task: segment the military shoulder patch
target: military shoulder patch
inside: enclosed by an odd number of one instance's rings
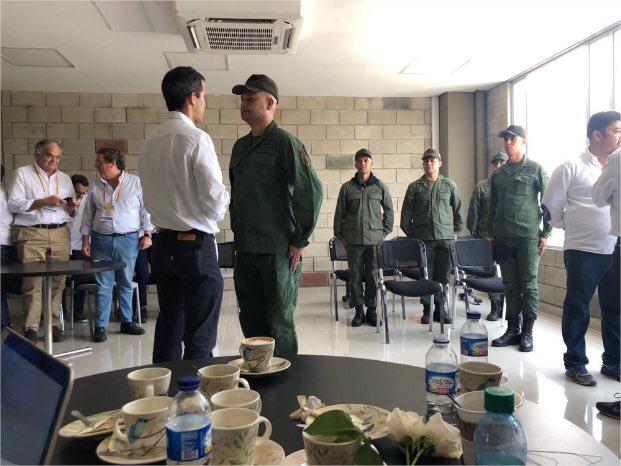
[[[298,149],[299,156],[302,164],[305,166],[311,166],[311,161],[309,156],[307,153],[304,145],[301,145]]]

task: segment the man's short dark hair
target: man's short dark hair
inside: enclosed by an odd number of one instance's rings
[[[613,122],[621,120],[621,113],[616,111],[605,111],[593,114],[590,118],[587,127],[587,138],[591,139],[593,132],[598,131],[603,135],[607,127]]]
[[[86,176],[79,174],[75,174],[71,176],[71,180],[74,187],[78,184],[81,184],[86,187],[89,186],[89,182]]]
[[[193,93],[199,94],[201,90],[201,84],[205,79],[203,75],[191,67],[177,67],[167,72],[164,77],[161,85],[162,93],[169,111],[179,110],[183,107],[187,96]]]
[[[107,147],[103,147],[98,149],[96,153],[102,155],[105,162],[110,163],[115,163],[116,167],[121,171],[125,169],[125,158],[122,152],[115,148]]]

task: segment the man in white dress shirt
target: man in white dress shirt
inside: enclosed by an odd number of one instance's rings
[[[610,154],[621,146],[621,118],[619,112],[609,111],[592,114],[587,126],[589,145],[578,157],[563,164],[554,171],[550,179],[542,201],[545,214],[552,225],[565,230],[564,251],[564,261],[567,277],[567,293],[563,304],[562,333],[567,348],[564,359],[567,378],[581,385],[593,386],[598,383],[585,367],[588,363],[585,345],[585,336],[590,318],[589,305],[597,286],[601,315],[602,338],[604,346],[601,373],[609,377],[619,379],[619,268],[612,267],[616,237],[610,234],[611,225],[610,206],[599,207],[592,196],[593,184],[597,181]]]
[[[8,204],[11,211],[15,214],[14,229],[14,238],[19,261],[24,263],[44,261],[48,259],[55,261],[69,261],[70,251],[70,223],[75,212],[75,192],[69,176],[58,170],[62,154],[62,146],[56,141],[48,139],[37,142],[34,148],[35,154],[35,162],[17,169],[10,184]],[[28,277],[23,279],[22,291],[24,307],[26,311],[25,336],[33,342],[37,341],[42,308],[42,277]],[[53,292],[52,305],[53,342],[61,341],[65,338],[60,326],[60,310],[66,276],[53,276],[52,281]]]
[[[184,344],[183,359],[211,357],[216,340],[223,288],[223,282],[218,265],[215,236],[219,231],[217,223],[223,219],[228,207],[230,196],[222,181],[222,174],[211,137],[195,126],[203,121],[206,105],[205,78],[191,67],[178,67],[168,72],[162,80],[162,92],[169,112],[166,118],[145,144],[139,164],[146,206],[158,231],[152,254],[152,272],[156,279],[160,311],[156,323],[153,357],[153,363],[182,359],[182,343]]]
[[[115,284],[121,319],[120,332],[132,335],[143,335],[145,330],[132,321],[132,285],[135,263],[138,251],[150,247],[152,227],[149,214],[145,208],[140,178],[125,171],[125,157],[118,149],[103,147],[96,152],[96,166],[100,178],[94,182],[92,190],[86,201],[81,228],[82,238],[82,252],[85,256],[108,261],[123,261],[127,265],[121,270],[95,273],[95,280],[98,286],[96,297],[96,314],[93,341],[102,342],[107,339],[106,330],[109,323],[113,288]]]

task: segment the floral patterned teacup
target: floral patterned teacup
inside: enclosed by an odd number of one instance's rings
[[[159,396],[143,398],[125,404],[121,409],[122,415],[117,418],[113,425],[113,436],[123,442],[127,443],[127,449],[135,449],[144,448],[151,449],[157,446],[166,446],[166,430],[165,425],[168,419],[169,409],[171,403],[173,399],[169,397]],[[124,424],[124,427],[119,426],[122,420]]]
[[[234,389],[222,391],[211,396],[210,403],[213,411],[220,409],[235,407],[250,409],[260,414],[262,407],[260,395],[257,391],[240,388],[236,388]]]
[[[249,389],[249,384],[247,380],[240,377],[240,369],[234,365],[228,364],[217,364],[201,368],[198,372],[201,380],[201,386],[200,390],[208,401],[212,395],[221,391],[237,388],[241,384],[244,388]]]
[[[222,465],[230,465],[251,464],[252,457],[256,444],[267,440],[271,436],[272,428],[270,421],[256,412],[246,408],[225,408],[214,411],[211,416],[212,428],[212,453],[211,464]],[[263,435],[258,437],[258,430],[261,423],[266,427]]]
[[[332,442],[337,438],[334,436],[314,436],[302,431],[304,446],[307,458],[308,465],[349,465],[354,464],[355,455],[362,444],[362,437],[348,442],[336,443]]]
[[[167,395],[171,378],[171,370],[166,368],[159,368],[148,368],[140,369],[130,372],[127,376],[129,388],[133,398],[136,399],[155,396],[163,396]]]
[[[274,351],[275,341],[272,337],[251,337],[242,340],[239,351],[244,361],[243,365],[245,369],[251,372],[266,372],[270,368]]]

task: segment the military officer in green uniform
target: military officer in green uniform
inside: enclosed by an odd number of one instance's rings
[[[422,156],[424,173],[422,177],[409,185],[404,198],[401,214],[401,228],[409,238],[422,240],[425,244],[427,252],[427,260],[429,279],[439,282],[444,286],[448,284],[451,265],[451,244],[462,229],[461,199],[454,182],[440,174],[439,170],[442,164],[441,154],[436,149],[427,149]],[[445,303],[440,301],[440,297],[436,296],[434,300],[434,309],[433,320],[439,322],[442,316],[445,323],[451,323],[451,318],[446,314]],[[424,308],[421,323],[428,324],[430,316],[430,297],[425,297],[421,299]]]
[[[322,187],[302,142],[277,126],[273,120],[279,96],[276,83],[266,75],[251,75],[245,83],[233,87],[232,92],[241,96],[241,117],[250,127],[250,133],[236,141],[232,151],[229,174],[231,187],[230,218],[236,253],[234,276],[235,288],[240,310],[240,325],[245,336],[270,336],[275,338],[275,355],[297,354],[297,339],[294,324],[294,314],[301,271],[302,252],[315,226],[322,201]]]
[[[526,352],[533,350],[533,326],[536,319],[539,301],[537,281],[539,258],[545,249],[552,227],[543,217],[540,202],[547,184],[547,175],[541,166],[527,157],[524,150],[527,136],[525,129],[516,125],[512,125],[500,132],[499,137],[503,138],[505,150],[508,155],[507,163],[491,175],[489,218],[490,237],[493,246],[494,256],[501,268],[507,303],[508,328],[504,335],[492,341],[492,346],[500,347],[519,344],[519,350]]]
[[[475,238],[481,238],[488,239],[490,236],[488,225],[490,192],[490,177],[476,184],[471,197],[467,217],[467,226],[471,234]],[[496,321],[500,319],[502,315],[503,301],[503,295],[500,293],[489,293],[489,297],[491,305],[491,310],[487,318],[488,321]],[[499,152],[494,155],[490,161],[491,173],[505,164],[508,158],[507,154],[503,152]]]
[[[346,247],[350,277],[349,284],[352,295],[350,298],[355,306],[355,315],[351,323],[354,328],[366,324],[373,326],[377,325],[376,305],[377,283],[377,245],[393,230],[394,214],[391,196],[386,185],[373,175],[371,170],[373,165],[372,154],[368,149],[362,148],[354,156],[357,173],[351,180],[343,184],[340,190],[334,217],[334,236],[338,237]],[[362,304],[367,306],[366,317]],[[363,294],[363,278],[365,283]]]

